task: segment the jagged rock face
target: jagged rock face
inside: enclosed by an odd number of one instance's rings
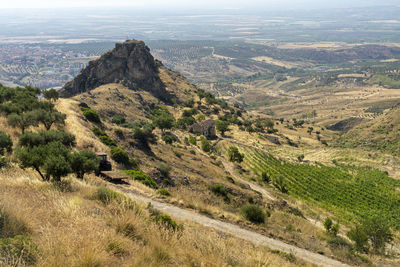
[[[120,83],[131,89],[139,89],[148,91],[160,99],[167,99],[168,95],[158,75],[158,67],[162,64],[155,61],[148,48],[142,41],[130,40],[123,43],[116,44],[115,48],[108,52],[102,55],[99,59],[89,62],[88,66],[84,69],[81,72],[74,80],[67,83],[60,92],[61,96],[68,97],[92,90],[102,85],[112,83]]]

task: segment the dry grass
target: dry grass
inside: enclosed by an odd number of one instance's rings
[[[203,228],[186,225],[184,230],[175,232],[160,226],[151,220],[147,211],[143,206],[133,210],[128,210],[115,203],[106,206],[90,198],[96,187],[70,177],[73,192],[62,193],[49,183],[42,182],[35,177],[33,173],[14,168],[0,171],[0,201],[5,209],[24,222],[31,230],[32,240],[39,248],[38,266],[195,266],[294,266],[298,264],[307,265],[299,259],[292,263],[262,247],[256,247],[246,242]]]
[[[103,144],[94,134],[91,130],[92,128],[91,124],[84,118],[81,111],[78,106],[78,102],[74,100],[70,99],[59,99],[56,104],[56,109],[63,113],[67,115],[65,128],[67,131],[72,133],[76,136],[77,148],[82,149],[90,149],[96,151],[109,151],[108,147]]]

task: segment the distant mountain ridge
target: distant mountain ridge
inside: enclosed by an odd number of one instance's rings
[[[89,62],[88,66],[81,71],[73,80],[65,84],[60,93],[62,97],[70,97],[96,88],[102,85],[113,83],[118,83],[123,85],[130,89],[137,90],[144,90],[149,92],[160,99],[167,100],[169,95],[164,85],[159,76],[159,69],[162,65],[162,63],[154,59],[150,52],[150,50],[143,41],[133,40],[128,40],[123,43],[117,43],[113,49],[105,53],[99,58]]]

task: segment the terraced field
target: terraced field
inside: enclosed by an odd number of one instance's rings
[[[362,167],[339,165],[331,167],[320,164],[313,165],[287,162],[276,158],[266,152],[248,148],[240,148],[245,155],[244,163],[257,174],[261,176],[262,172],[266,172],[273,184],[279,183],[284,185],[289,194],[302,199],[309,203],[326,209],[332,212],[342,222],[348,222],[360,219],[371,214],[380,214],[386,218],[394,228],[400,229],[400,222],[398,219],[400,215],[400,193],[396,191],[400,185],[400,181],[390,178],[385,172],[367,167]],[[259,178],[261,183],[267,183]]]

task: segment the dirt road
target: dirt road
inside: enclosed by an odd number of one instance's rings
[[[266,246],[272,249],[277,249],[287,253],[291,253],[295,256],[308,262],[321,266],[350,266],[348,265],[319,254],[311,252],[295,246],[287,244],[279,240],[273,239],[251,231],[242,228],[236,225],[212,219],[203,215],[168,204],[153,200],[135,193],[121,186],[116,186],[115,189],[137,201],[151,204],[155,208],[177,219],[199,224],[203,226],[212,228],[218,231],[230,234],[236,237],[253,243],[253,244]]]

